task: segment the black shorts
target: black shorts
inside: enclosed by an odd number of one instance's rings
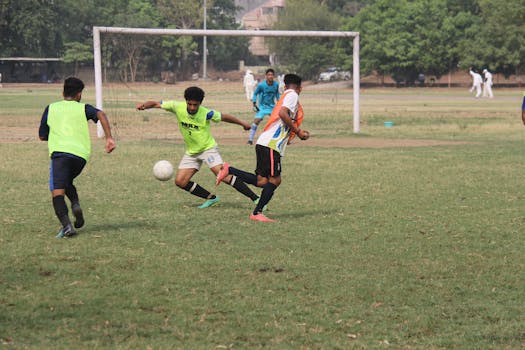
[[[268,147],[256,144],[256,151],[257,165],[255,173],[260,176],[265,177],[276,177],[280,176],[281,170],[281,157],[280,153]]]
[[[62,153],[53,153],[51,158],[50,173],[50,179],[49,186],[51,191],[58,189],[65,189],[72,185],[73,181],[82,171],[86,164],[86,160],[82,158],[70,154]]]

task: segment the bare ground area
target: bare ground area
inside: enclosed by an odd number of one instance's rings
[[[377,138],[354,138],[350,137],[328,138],[318,138],[313,135],[310,139],[304,142],[296,139],[293,142],[294,147],[321,147],[376,148],[411,147],[420,147],[467,144],[469,142],[420,139],[399,139]],[[11,143],[38,142],[38,130],[21,127],[0,128],[0,143]],[[236,129],[217,129],[213,133],[217,141],[221,145],[246,145],[247,133],[240,132]],[[126,134],[125,130],[121,130],[117,138],[120,141],[147,140],[161,139],[168,140],[178,143],[183,143],[179,134],[173,134],[166,137],[158,138],[151,135],[143,135],[139,137],[132,134]],[[95,131],[91,133],[95,136]]]
[[[407,139],[396,139],[374,138],[347,138],[325,139],[320,139],[314,137],[304,142],[298,140],[293,142],[294,146],[305,146],[324,147],[373,148],[411,147],[439,146],[448,145],[456,145],[465,144],[468,142],[453,141],[431,140]],[[229,144],[228,140],[223,140],[222,144]],[[230,144],[237,144],[235,141]]]
[[[376,148],[409,147],[426,147],[433,146],[456,145],[468,144],[470,142],[460,141],[432,140],[430,139],[403,139],[371,137],[340,137],[334,138],[318,137],[314,133],[308,140],[304,141],[297,139],[292,140],[294,146],[309,147],[321,147]],[[242,145],[246,144],[247,137],[247,133],[240,132],[236,129],[228,128],[227,130],[221,129],[215,131],[214,136],[220,145]]]
[[[472,97],[462,89],[450,90],[424,90],[428,92],[439,91],[430,97],[418,94],[419,90],[412,90],[413,94],[407,94],[400,90],[385,89],[383,93],[379,94],[383,89],[375,89],[373,94],[368,94],[367,90],[363,88],[361,102],[370,115],[396,115],[396,113],[407,114],[410,106],[404,106],[405,101],[418,101],[418,108],[413,113],[425,113],[431,107],[420,107],[428,98],[432,101],[433,107],[442,110],[441,104],[446,106],[451,100],[451,95],[443,91],[455,91],[462,95],[453,99],[469,107],[472,103]],[[181,143],[183,142],[176,126],[171,121],[161,120],[143,115],[132,115],[137,112],[132,108],[120,111],[109,111],[108,116],[115,122],[114,131],[118,141],[164,140]],[[306,143],[294,139],[294,146],[309,147],[343,147],[366,148],[419,147],[467,144],[469,142],[428,139],[391,138],[339,135],[335,137],[330,137],[330,131],[325,130],[323,135],[316,135],[315,130],[311,130],[312,136]],[[310,106],[314,115],[326,107],[326,101],[338,108],[337,113],[346,108],[350,110],[351,95],[350,82],[335,82],[324,84],[316,84],[306,83],[307,91],[315,92],[304,97],[314,99]],[[132,106],[136,102],[158,96],[160,87],[167,89],[164,94],[168,96],[179,96],[184,88],[195,82],[181,82],[174,86],[165,87],[153,84],[136,84],[132,86],[109,86],[107,95],[110,99],[113,95],[114,102]],[[38,142],[38,119],[24,115],[10,115],[6,113],[0,125],[0,143]],[[217,93],[220,97],[210,103],[220,110],[235,111],[236,105],[220,105],[225,94],[239,94],[239,84],[235,82],[199,82],[210,92],[211,100]],[[234,126],[223,126],[222,122],[218,127],[213,127],[212,132],[220,145],[245,145],[249,134]],[[18,86],[11,84],[12,91],[27,91],[50,88],[46,85],[24,85]],[[480,118],[484,116],[485,111],[477,110],[472,114],[469,108],[468,113]],[[495,115],[492,110],[487,109],[486,115],[491,118]],[[460,115],[461,109],[456,106],[452,106],[456,114]],[[244,106],[245,102],[242,98],[234,103]],[[94,139],[96,134],[94,125],[90,125]],[[39,115],[40,109],[35,113],[31,110],[28,115]],[[124,118],[137,118],[133,123]],[[93,94],[93,88],[89,87],[87,91]],[[499,100],[512,98],[500,96]],[[61,86],[53,86],[58,92]],[[325,96],[332,96],[328,101]],[[117,112],[126,117],[118,116]],[[333,97],[333,91],[337,91]],[[121,96],[116,95],[120,92]]]

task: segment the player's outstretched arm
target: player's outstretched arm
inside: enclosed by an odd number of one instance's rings
[[[246,130],[250,130],[251,126],[251,124],[239,119],[236,117],[232,115],[226,114],[222,114],[221,116],[221,120],[229,123],[236,124],[237,124],[243,127],[245,131]]]
[[[144,110],[152,108],[161,108],[161,105],[159,101],[145,101],[147,102],[137,104],[136,107],[137,110]]]

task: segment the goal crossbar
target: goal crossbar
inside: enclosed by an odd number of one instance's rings
[[[209,36],[260,37],[319,37],[342,38],[353,38],[353,74],[352,78],[353,82],[353,129],[354,133],[359,133],[360,116],[359,118],[360,95],[359,36],[359,32],[343,31],[295,31],[273,30],[222,30],[200,29],[168,29],[146,28],[110,27],[93,26],[93,33],[94,62],[95,80],[96,104],[98,109],[103,109],[102,82],[101,56],[100,33],[110,33],[140,35],[166,35],[189,36],[200,36],[205,37]],[[103,137],[104,134],[99,122],[97,132],[99,137]]]

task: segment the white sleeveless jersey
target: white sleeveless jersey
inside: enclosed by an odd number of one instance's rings
[[[257,144],[268,147],[275,150],[280,153],[281,156],[284,156],[286,146],[288,142],[290,132],[290,128],[283,122],[281,118],[277,118],[274,120],[269,120],[268,123],[272,123],[265,126],[265,130],[261,134],[257,140]],[[273,109],[279,109],[283,106],[289,109],[290,113],[290,118],[294,120],[298,109],[299,101],[299,96],[296,91],[292,89],[288,89],[283,94],[280,100]]]

